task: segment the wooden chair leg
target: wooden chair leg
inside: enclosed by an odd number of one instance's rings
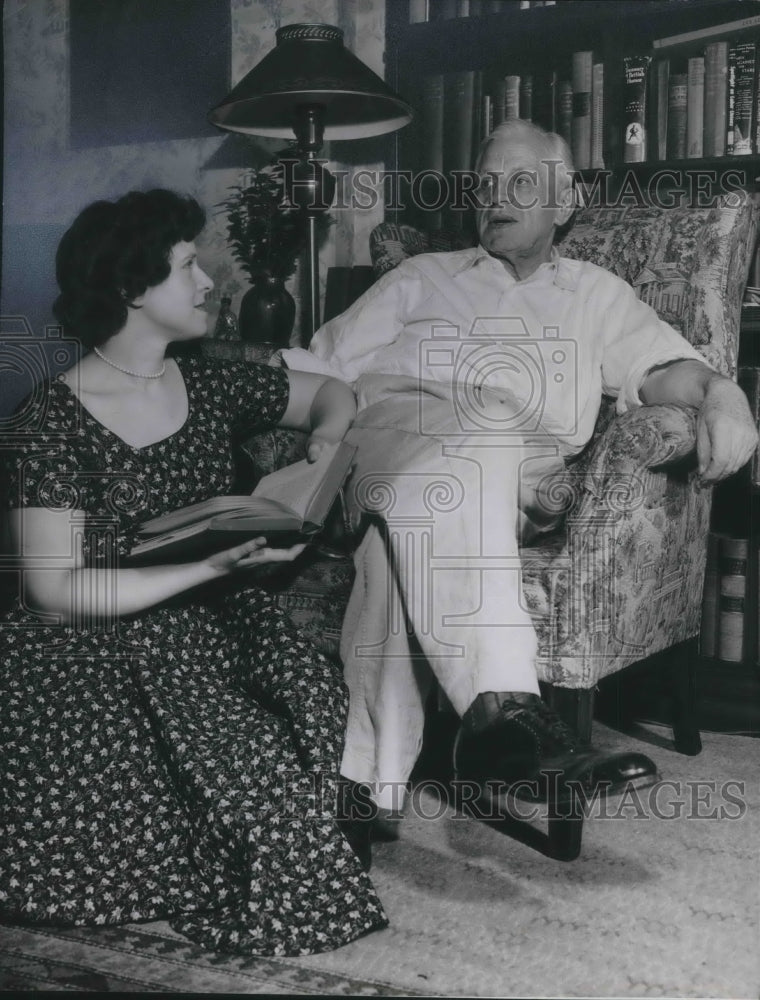
[[[672,704],[672,725],[675,749],[682,754],[692,756],[697,755],[701,752],[702,746],[697,717],[697,698],[696,665],[697,661],[696,642],[691,640],[671,649],[666,656],[666,680]]]
[[[568,862],[576,859],[581,851],[583,823],[583,814],[580,802],[576,798],[571,805],[565,805],[559,814],[554,809],[549,812],[547,834],[548,848],[546,853],[553,859]]]
[[[583,743],[590,744],[594,709],[594,689],[574,689],[564,688],[551,684],[545,684],[546,696],[549,704],[558,715],[570,726],[574,729]]]

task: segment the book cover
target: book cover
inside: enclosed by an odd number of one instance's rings
[[[714,658],[717,654],[719,587],[719,555],[721,535],[712,531],[708,533],[707,552],[702,602],[699,642],[700,654],[705,657]]]
[[[564,79],[559,81],[557,88],[557,131],[568,144],[572,147],[573,92],[571,80]]]
[[[571,148],[576,168],[580,170],[591,167],[591,110],[593,63],[593,53],[589,51],[580,51],[572,53],[572,103]]]
[[[698,158],[703,156],[704,100],[705,63],[703,57],[693,57],[688,60],[686,136],[686,152],[687,158]]]
[[[647,81],[651,55],[643,55],[624,58],[624,79],[623,112],[624,132],[623,160],[628,163],[643,162],[647,159],[647,137],[646,133],[647,117]]]
[[[290,545],[318,534],[350,470],[356,448],[343,441],[324,449],[317,462],[300,461],[262,477],[251,495],[214,497],[146,521],[139,529],[138,541],[129,554],[129,562],[141,564],[160,563],[199,558],[234,546],[259,535],[265,536],[270,543],[279,547]]]
[[[708,44],[705,49],[704,139],[704,156],[709,157],[714,156],[719,157],[725,155],[727,115],[728,85],[728,59],[729,45],[726,40]]]
[[[729,93],[727,119],[726,154],[738,156],[755,152],[752,131],[753,114],[755,99],[756,43],[752,40],[732,42],[729,49],[729,72],[728,89]]]
[[[504,79],[504,120],[516,119],[520,117],[520,86],[521,80],[520,75],[507,75]]]
[[[668,116],[667,139],[667,159],[681,159],[686,157],[686,139],[688,88],[688,74],[670,74],[668,85]]]
[[[760,27],[760,13],[745,18],[692,30],[652,41],[653,48],[657,49],[687,43],[734,34],[744,30]]]
[[[747,582],[748,539],[724,537],[720,539],[719,554],[719,613],[717,653],[719,659],[730,662],[742,662],[744,654],[745,624]]]
[[[593,63],[592,74],[591,134],[591,168],[596,169],[604,169],[604,63]]]

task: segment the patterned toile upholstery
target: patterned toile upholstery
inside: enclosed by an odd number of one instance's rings
[[[686,641],[698,633],[711,494],[698,486],[694,470],[695,411],[677,406],[648,406],[617,417],[609,400],[603,406],[592,441],[552,490],[560,510],[567,510],[563,528],[540,545],[522,549],[524,593],[540,638],[539,679],[559,688],[591,692],[597,681],[657,652]],[[560,248],[563,255],[592,261],[620,275],[722,373],[736,375],[740,307],[756,236],[759,205],[748,197],[731,195],[711,209],[636,207],[581,210]],[[310,561],[300,574],[280,582],[280,600],[320,646],[334,651],[351,573],[348,561]],[[427,235],[409,226],[382,223],[371,234],[370,247],[376,274],[381,275],[410,255],[465,246],[460,233]],[[248,446],[262,472],[272,467],[273,456],[261,440]]]

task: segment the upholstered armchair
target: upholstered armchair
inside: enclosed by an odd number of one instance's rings
[[[617,416],[610,400],[605,402],[591,443],[552,486],[549,495],[565,513],[562,528],[522,551],[524,595],[539,635],[538,673],[550,702],[586,739],[590,738],[594,690],[600,680],[666,649],[674,705],[673,726],[675,748],[690,755],[702,749],[695,714],[694,668],[712,491],[699,486],[694,467],[696,411],[680,406],[648,406]],[[751,198],[733,194],[711,208],[634,207],[581,210],[560,248],[563,255],[592,261],[620,275],[721,372],[736,375],[740,307],[756,236],[759,206]],[[280,602],[323,649],[336,652],[342,612],[353,572],[349,559],[309,558],[288,575],[273,580]],[[462,246],[462,234],[426,234],[409,226],[383,223],[370,236],[371,256],[378,277],[410,255]],[[278,432],[248,442],[248,450],[261,473],[296,456],[299,442]],[[580,843],[578,830],[574,844],[557,845],[557,855],[576,856]]]

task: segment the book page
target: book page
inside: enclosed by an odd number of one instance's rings
[[[305,459],[282,468],[262,478],[251,495],[282,503],[307,522],[320,523],[330,506],[337,492],[347,475],[356,448],[343,442],[325,446],[318,460],[311,464]]]

